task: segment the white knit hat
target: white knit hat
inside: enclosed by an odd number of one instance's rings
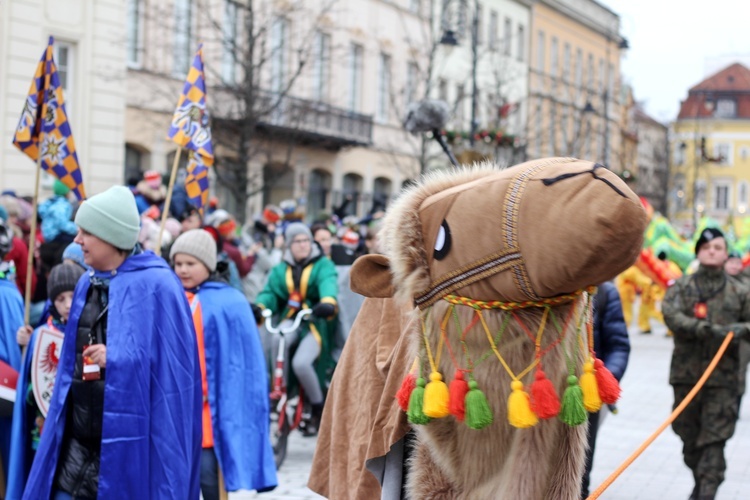
[[[209,233],[202,229],[192,229],[180,235],[175,241],[170,250],[170,260],[173,261],[176,254],[181,253],[189,255],[194,257],[200,261],[212,272],[216,270],[217,262],[217,243]]]

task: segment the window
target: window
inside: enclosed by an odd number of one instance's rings
[[[173,75],[180,77],[184,76],[189,70],[191,62],[192,17],[192,0],[175,0],[174,7],[175,22],[174,31]]]
[[[542,129],[542,98],[537,99],[535,117],[535,149],[537,157],[541,157]]]
[[[726,184],[718,184],[718,183],[714,185],[714,210],[724,211],[728,210],[729,206],[729,196],[730,186]]]
[[[406,96],[406,100],[407,104],[415,101],[417,96],[418,68],[415,62],[410,62],[407,67]]]
[[[587,90],[593,90],[594,68],[594,58],[592,53],[588,55],[587,78]]]
[[[57,73],[59,78],[60,84],[64,92],[64,100],[69,103],[73,92],[73,84],[74,46],[68,42],[56,41],[54,47],[54,53],[53,55],[57,69]],[[70,109],[69,104],[67,109]]]
[[[490,50],[497,50],[498,40],[498,15],[497,11],[493,10],[490,12],[489,31],[489,38],[488,36]]]
[[[456,4],[457,12],[457,19],[456,32],[458,37],[461,38],[465,36],[466,32],[467,18],[467,14],[468,6],[466,0],[462,0]]]
[[[605,66],[603,58],[599,60],[598,72],[599,92],[603,92],[605,88],[605,77],[604,70]]]
[[[442,78],[440,80],[439,78],[438,89],[438,99],[447,102],[448,98],[448,81]]]
[[[477,45],[483,44],[484,40],[482,28],[483,26],[483,10],[482,5],[477,3],[475,7],[476,9],[475,15],[476,17],[476,41]]]
[[[715,116],[721,118],[732,118],[736,117],[736,104],[735,100],[731,99],[723,98],[719,98],[716,103]]]
[[[523,25],[519,25],[517,35],[517,59],[522,62],[525,61],[525,33]],[[507,44],[510,46],[510,43]]]
[[[582,49],[577,49],[576,53],[575,78],[575,84],[576,90],[580,91],[582,84],[583,59]]]
[[[360,107],[363,64],[363,47],[353,42],[350,47],[349,66],[349,109],[352,111],[359,111]]]
[[[271,91],[276,92],[281,92],[286,85],[286,42],[288,30],[288,21],[282,17],[276,17],[273,21],[271,27],[270,39],[271,87]]]
[[[454,117],[455,115],[456,128],[461,129],[464,127],[465,122],[464,107],[465,89],[463,84],[459,84],[456,89],[456,97],[455,108]]]
[[[565,43],[563,51],[562,76],[563,83],[569,83],[570,79],[571,61],[571,48],[569,43]]]
[[[391,59],[389,55],[382,53],[380,55],[380,69],[378,85],[378,97],[377,118],[383,122],[387,122],[388,118],[390,92],[391,66]]]
[[[324,102],[328,100],[328,86],[330,70],[330,57],[331,37],[329,34],[318,31],[315,37],[315,56],[313,72],[313,96],[316,101],[320,102]]]
[[[539,31],[538,34],[537,59],[537,68],[541,74],[544,72],[545,60],[544,62],[545,56],[545,35],[543,31]]]
[[[676,166],[680,166],[684,165],[685,161],[685,151],[687,147],[687,143],[681,142],[675,144],[674,153],[674,163]]]
[[[750,148],[748,147],[741,147],[739,151],[739,156],[741,161],[747,161],[750,156]]]
[[[222,73],[222,78],[225,83],[233,85],[236,81],[236,66],[235,55],[237,52],[237,27],[238,23],[237,14],[237,4],[232,0],[226,0],[225,7],[224,23],[222,28],[223,34]]]
[[[716,162],[721,165],[732,165],[732,149],[731,144],[727,143],[716,143],[714,146],[714,151],[713,156]]]
[[[747,181],[740,181],[738,185],[737,206],[739,212],[743,214],[746,213],[748,206],[748,185]]]
[[[141,63],[141,54],[142,42],[141,38],[142,30],[142,0],[128,0],[127,9],[127,35],[126,50],[127,62],[130,67],[139,67]]]
[[[612,63],[609,63],[608,68],[607,80],[607,84],[608,92],[609,96],[614,96],[614,82],[615,80],[614,67]]]
[[[553,85],[558,75],[559,70],[558,59],[558,40],[556,37],[552,37],[551,41],[550,54],[550,72],[553,79]]]
[[[512,41],[513,35],[513,24],[508,16],[505,19],[505,28],[503,28],[503,52],[506,56],[510,56],[513,43]],[[523,36],[523,26],[519,26],[518,28],[520,32],[518,36]],[[519,47],[523,47],[523,42],[519,39],[518,44]],[[523,60],[523,54],[519,53],[518,58],[519,60]]]

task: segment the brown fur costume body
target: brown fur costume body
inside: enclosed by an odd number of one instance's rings
[[[575,499],[579,495],[586,441],[586,425],[570,426],[553,417],[524,430],[510,426],[506,417],[512,372],[527,387],[533,380],[536,345],[531,339],[540,330],[543,370],[562,395],[572,366],[580,377],[582,360],[589,355],[580,328],[589,312],[585,288],[616,276],[636,259],[647,219],[638,199],[617,176],[597,164],[568,158],[549,158],[498,171],[490,165],[432,175],[400,197],[387,213],[383,228],[386,256],[368,256],[357,261],[352,271],[352,288],[369,297],[356,322],[334,378],[314,461],[310,487],[331,498],[372,498],[378,487],[364,469],[364,460],[385,454],[407,429],[393,398],[418,353],[422,378],[431,371],[425,355],[425,345],[447,383],[457,368],[468,370],[485,393],[495,421],[479,431],[451,416],[436,418],[424,425],[413,425],[419,437],[409,465],[407,492],[410,498],[440,498]],[[546,299],[579,291],[575,300],[549,306],[547,321],[543,320],[543,307],[482,311],[482,324],[467,328],[477,313],[471,306],[447,303],[450,296],[481,301],[526,302],[543,303]],[[397,305],[388,306],[403,330],[398,337],[372,314],[373,301],[389,302],[391,296],[402,306],[417,305],[410,319],[399,320]],[[372,366],[384,358],[376,378],[363,376],[362,366]],[[499,339],[494,353],[486,334]],[[445,324],[442,342],[440,320],[453,316]],[[375,395],[361,389],[372,384]],[[388,425],[384,434],[378,429],[385,421]]]

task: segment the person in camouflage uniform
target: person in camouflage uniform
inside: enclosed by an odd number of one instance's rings
[[[696,245],[696,253],[700,265],[696,274],[681,277],[668,289],[663,302],[663,313],[667,325],[674,333],[674,346],[669,380],[674,389],[675,399],[674,406],[679,405],[703,373],[729,331],[734,331],[735,337],[703,388],[672,424],[673,430],[682,439],[684,460],[694,475],[695,487],[689,499],[698,500],[714,499],[719,485],[723,481],[726,467],[724,448],[726,441],[733,435],[739,411],[737,395],[740,381],[739,360],[739,341],[750,333],[750,291],[738,281],[728,277],[723,268],[727,255],[726,241],[719,229],[707,228],[702,233]]]

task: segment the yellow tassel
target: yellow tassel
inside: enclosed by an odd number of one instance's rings
[[[447,385],[442,380],[441,374],[433,371],[430,375],[430,382],[426,385],[425,389],[423,411],[426,416],[433,418],[441,418],[449,415],[449,391]]]
[[[523,384],[518,380],[514,380],[511,384],[512,392],[509,397],[508,402],[508,419],[510,424],[517,428],[527,428],[536,425],[538,421],[538,417],[531,409],[529,396],[523,389]]]
[[[579,381],[583,394],[583,402],[585,409],[589,412],[595,412],[599,411],[602,405],[602,401],[599,393],[597,381],[594,372],[594,367],[591,361],[584,362],[583,368],[584,372],[581,376]]]

